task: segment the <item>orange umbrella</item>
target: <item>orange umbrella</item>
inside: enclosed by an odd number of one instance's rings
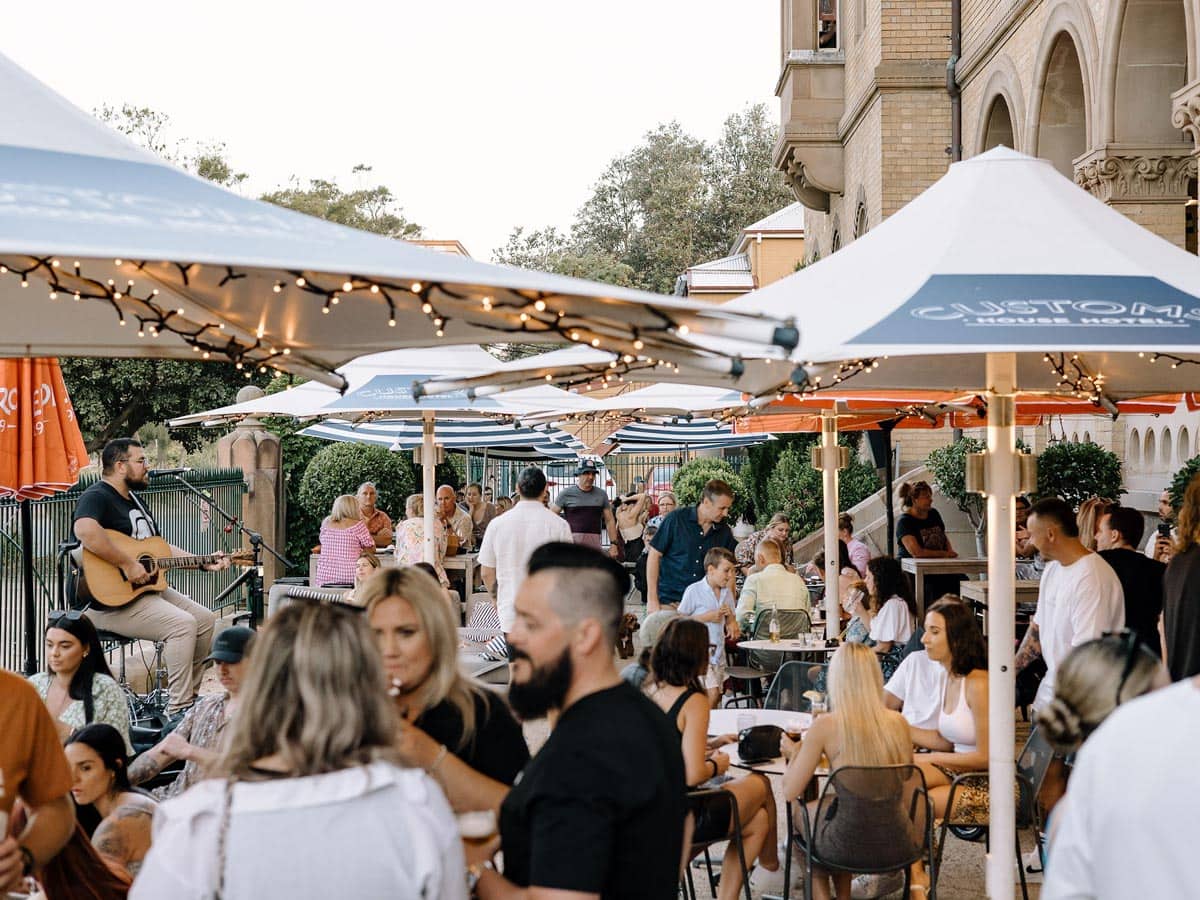
[[[33,553],[31,501],[66,490],[76,482],[80,471],[88,462],[88,455],[57,359],[5,359],[0,362],[0,497],[20,500],[26,651],[25,672],[32,675],[36,668],[37,647],[36,608],[33,586]]]

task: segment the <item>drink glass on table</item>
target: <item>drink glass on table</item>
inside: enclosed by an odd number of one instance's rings
[[[795,742],[801,742],[803,735],[803,721],[798,718],[792,718],[787,721],[784,729],[789,739]]]

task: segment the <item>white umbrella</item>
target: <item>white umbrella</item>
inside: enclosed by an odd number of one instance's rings
[[[401,347],[487,341],[578,342],[633,355],[648,354],[674,361],[696,356],[703,368],[729,369],[724,355],[696,349],[687,336],[708,333],[754,344],[795,345],[795,328],[689,301],[558,276],[486,264],[351,229],[240,196],[183,172],[125,140],[0,55],[0,173],[0,299],[6,312],[0,356],[123,356],[230,359],[248,369],[276,367],[342,387],[333,368],[359,355]]]

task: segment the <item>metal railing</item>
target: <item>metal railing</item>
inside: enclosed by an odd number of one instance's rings
[[[139,494],[157,521],[164,537],[171,543],[197,555],[239,549],[234,535],[225,531],[224,523],[211,514],[207,504],[170,479],[161,479]],[[31,503],[36,627],[38,634],[44,629],[48,610],[64,606],[62,599],[56,596],[55,563],[59,543],[72,539],[72,523],[75,504],[83,490],[99,478],[91,474],[63,494]],[[0,502],[0,667],[19,672],[24,660],[24,623],[21,579],[22,557],[19,504],[12,500]],[[211,469],[189,473],[188,482],[212,495],[214,500],[229,511],[240,510],[245,484],[241,469]],[[212,609],[213,599],[237,577],[237,568],[214,573],[197,570],[176,569],[169,575],[173,587]]]

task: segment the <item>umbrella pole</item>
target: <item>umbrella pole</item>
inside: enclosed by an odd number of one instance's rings
[[[887,555],[895,557],[895,525],[893,491],[894,487],[894,473],[892,457],[892,433],[898,420],[892,420],[880,423],[885,463],[885,502],[887,537]]]
[[[836,410],[823,410],[821,416],[822,437],[821,450],[821,462],[823,493],[824,545],[826,564],[825,582],[826,634],[828,638],[836,638],[840,632],[840,598],[838,594],[839,575],[838,528],[839,461],[837,443],[838,432]]]
[[[986,887],[989,898],[1012,898],[1014,890],[1015,808],[1012,786],[1015,778],[1014,663],[1015,620],[1015,522],[1014,499],[1016,483],[1015,424],[1016,355],[1012,353],[992,353],[987,355],[988,415],[986,464],[988,572],[989,746],[990,817],[990,850],[987,856]]]
[[[38,668],[37,659],[38,637],[37,633],[34,582],[32,518],[31,500],[23,499],[19,502],[22,560],[22,578],[24,609],[25,641],[25,652],[24,675],[30,676],[36,673]]]
[[[436,565],[435,533],[436,471],[436,454],[434,413],[426,410],[423,414],[422,458],[422,476],[424,547],[423,557],[425,561]]]

